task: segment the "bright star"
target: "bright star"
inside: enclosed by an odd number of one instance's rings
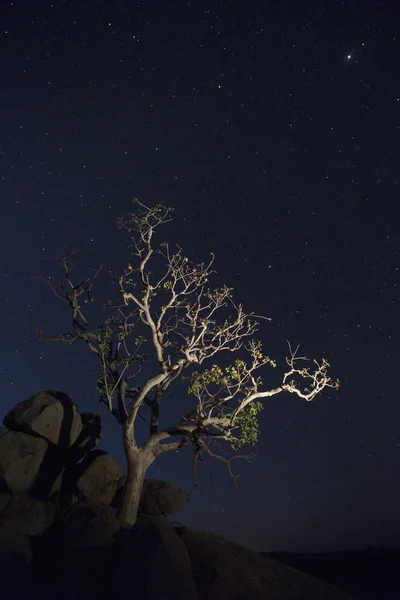
[[[347,55],[347,60],[350,60],[352,57],[352,55],[350,54]]]

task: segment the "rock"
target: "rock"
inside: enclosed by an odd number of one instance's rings
[[[349,600],[350,596],[340,589],[334,586],[286,566],[270,558],[229,541],[218,535],[199,531],[189,530],[183,527],[175,527],[174,530],[179,534],[187,549],[191,562],[200,600],[230,600],[234,598],[257,600],[280,600],[284,599],[303,600]]]
[[[140,505],[141,511],[146,514],[160,515],[161,514],[176,514],[187,501],[188,497],[185,491],[178,485],[172,482],[150,479],[144,482]]]
[[[101,418],[97,415],[87,412],[81,413],[82,429],[79,435],[70,450],[72,451],[74,456],[73,458],[74,462],[77,462],[83,458],[87,453],[95,448],[101,440],[102,432]]]
[[[53,465],[49,465],[49,470],[52,474],[51,481],[51,487],[48,491],[48,496],[59,506],[67,506],[71,504],[76,493],[76,465],[80,461],[98,444],[101,438],[101,421],[100,417],[91,413],[81,413],[82,425],[82,430],[75,442],[63,452],[56,453],[52,461]],[[60,450],[58,446],[54,446],[54,451]]]
[[[53,528],[48,531],[42,539],[46,542],[46,538],[51,540],[51,546],[57,545],[58,549],[58,561],[62,564],[66,556],[70,557],[76,554],[81,549],[84,553],[89,548],[93,548],[110,547],[114,542],[114,538],[120,526],[116,511],[109,506],[92,501],[85,501],[69,507],[59,513],[59,517]]]
[[[59,493],[61,489],[63,480],[63,476],[65,472],[64,468],[59,474],[54,481],[52,485],[51,492],[52,496],[54,493],[55,495]]]
[[[5,509],[12,498],[12,495],[6,492],[0,492],[0,516]]]
[[[120,528],[120,524],[115,510],[110,507],[105,505],[88,502],[85,507],[92,511],[93,515],[89,520],[89,525],[81,539],[81,548],[94,547],[98,548],[103,547],[109,547],[114,543],[116,534]]]
[[[34,597],[29,585],[30,573],[30,564],[32,560],[32,553],[28,536],[20,531],[11,524],[7,524],[0,528],[0,580],[1,598],[12,600],[21,600],[30,596]]]
[[[54,481],[49,496],[50,500],[59,507],[67,507],[72,504],[73,497],[77,494],[76,482],[77,472],[77,465],[74,464],[70,467],[62,470],[61,472]]]
[[[6,555],[10,558],[10,563],[15,561],[21,564],[29,564],[32,559],[32,554],[29,542],[28,534],[24,533],[15,523],[4,523],[0,527],[0,572],[2,572],[4,568],[4,561]]]
[[[69,507],[59,513],[59,520],[39,538],[35,538],[33,547],[37,559],[36,570],[37,578],[44,582],[50,582],[53,587],[54,592],[48,599],[59,598],[61,593],[61,598],[79,600],[103,600],[114,597],[114,594],[106,595],[107,582],[110,575],[110,563],[112,559],[114,550],[115,535],[119,528],[116,511],[107,506],[90,501],[85,501],[74,507]]]
[[[52,525],[55,515],[55,508],[50,502],[37,500],[28,496],[19,496],[17,497],[11,497],[5,508],[0,515],[0,527],[6,523],[11,524],[22,533],[31,536],[41,535],[47,529]]]
[[[100,450],[96,450],[87,454],[84,460],[78,465],[77,482],[77,488],[82,495],[87,499],[95,498],[97,502],[110,505],[119,487],[123,484],[124,478],[124,471],[121,465],[108,453]]]
[[[40,437],[53,444],[57,444],[64,447],[68,447],[76,441],[82,430],[82,421],[75,402],[66,394],[59,391],[42,391],[32,396],[27,400],[20,403],[7,414],[3,421],[4,425],[11,430],[23,432]]]
[[[10,491],[15,494],[24,493],[28,492],[33,485],[40,472],[42,462],[46,453],[48,446],[47,442],[42,439],[34,437],[28,434],[15,431],[10,431],[4,428],[0,428],[0,487],[6,491]]]
[[[140,518],[129,533],[123,532],[119,541],[112,574],[109,592],[112,597],[121,597],[125,595],[127,590],[132,588],[136,597],[148,600],[197,600],[198,596],[192,572],[192,568],[188,554],[184,545],[177,534],[173,530],[165,517],[145,515]]]

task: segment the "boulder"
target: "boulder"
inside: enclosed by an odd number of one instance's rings
[[[55,508],[50,502],[38,500],[27,496],[18,496],[16,497],[11,497],[3,511],[0,514],[0,527],[6,523],[23,533],[30,536],[40,535],[53,524],[55,516]]]
[[[32,556],[28,534],[24,533],[15,523],[5,523],[0,526],[0,580],[3,584],[3,575],[8,575],[12,574],[17,577],[23,575],[23,571],[18,571],[18,567],[25,567],[31,562]]]
[[[220,536],[206,532],[191,530],[184,527],[174,527],[175,532],[182,538],[188,552],[191,562],[200,600],[232,600],[233,598],[259,600],[281,600],[285,599],[302,600],[350,600],[350,596],[342,590],[332,585],[305,574],[237,544],[229,541]]]
[[[76,441],[82,430],[82,421],[75,402],[65,393],[58,391],[42,391],[15,406],[6,416],[3,421],[4,425],[11,430],[28,433],[42,438],[51,443],[65,447],[69,447]]]
[[[117,512],[109,506],[88,501],[84,507],[88,512],[87,521],[88,525],[81,537],[80,548],[100,548],[109,547],[114,543],[116,534],[120,528],[120,523],[117,517]]]
[[[0,492],[0,515],[6,508],[8,504],[11,500],[12,499],[12,495],[6,492]]]
[[[76,465],[80,461],[98,444],[101,438],[101,421],[100,417],[91,413],[81,413],[82,425],[82,430],[74,444],[63,451],[57,446],[53,446],[54,455],[48,470],[52,474],[51,480],[51,486],[47,494],[58,506],[68,506],[76,495],[76,474],[77,470]]]
[[[7,599],[14,599],[18,600],[27,597],[28,593],[28,583],[30,576],[30,565],[32,561],[32,553],[28,534],[24,533],[14,522],[6,522],[0,525],[0,577],[1,597]]]
[[[63,478],[65,472],[64,468],[55,479],[52,485],[51,492],[51,497],[54,497],[58,495],[60,491],[62,486]]]
[[[73,461],[77,462],[82,459],[85,455],[96,447],[101,440],[102,432],[101,417],[89,412],[83,412],[81,415],[82,429],[79,435],[70,450],[73,455]]]
[[[4,428],[0,428],[0,487],[5,491],[10,491],[15,494],[24,493],[28,492],[33,486],[39,474],[42,462],[46,453],[48,446],[47,442],[43,439],[34,437],[28,434],[15,431],[11,431]]]
[[[140,505],[141,512],[154,515],[167,514],[172,515],[177,513],[187,501],[188,497],[185,491],[178,485],[173,482],[149,479],[144,482]]]
[[[97,502],[110,505],[118,489],[123,485],[124,479],[124,471],[121,465],[111,455],[106,452],[98,450],[94,450],[86,455],[84,459],[78,466],[76,484],[78,491],[87,499],[95,499]]]
[[[54,482],[50,493],[49,498],[58,508],[64,508],[75,505],[79,501],[78,494],[79,493],[76,485],[77,473],[79,466],[75,465],[74,466],[63,470]]]
[[[120,597],[125,596],[128,589],[133,589],[135,597],[150,600],[197,600],[198,597],[190,560],[186,548],[165,517],[145,515],[139,518],[137,522],[129,533],[122,532],[117,544],[114,566],[111,570],[110,597]]]
[[[39,538],[33,538],[32,548],[36,559],[35,571],[36,579],[40,580],[41,586],[45,582],[51,584],[53,593],[48,596],[49,600],[56,598],[80,600],[101,600],[116,597],[113,593],[106,594],[107,584],[110,573],[110,564],[113,558],[115,537],[120,525],[115,510],[107,506],[88,501],[84,501],[73,507],[69,507],[59,512],[58,521]]]
[[[86,552],[88,548],[110,547],[114,541],[114,537],[120,526],[116,510],[106,505],[91,500],[81,502],[67,508],[59,514],[59,518],[55,527],[49,531],[50,538],[55,538],[60,549],[61,563],[67,555],[72,555],[81,549]]]
[[[30,564],[32,559],[32,555],[28,536],[16,529],[12,525],[0,528],[0,590],[1,598],[12,600],[18,600],[34,596],[30,584]]]

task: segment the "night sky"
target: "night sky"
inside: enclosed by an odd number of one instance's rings
[[[273,318],[261,323],[259,338],[279,366],[264,373],[267,384],[276,386],[285,367],[286,339],[300,344],[304,355],[330,360],[332,377],[341,379],[340,391],[328,389],[311,404],[284,393],[268,400],[261,416],[261,436],[254,464],[237,464],[239,491],[235,492],[225,466],[206,459],[199,470],[204,492],[194,492],[177,520],[183,524],[216,532],[258,550],[318,551],[393,546],[400,542],[399,224],[400,144],[400,12],[393,2],[376,0],[303,2],[247,0],[183,2],[161,0],[69,1],[2,1],[0,13],[0,246],[1,318],[0,381],[1,414],[40,389],[59,389],[70,394],[82,409],[101,413],[105,429],[101,446],[124,462],[119,428],[96,395],[96,360],[83,344],[39,344],[32,329],[35,321],[50,335],[71,330],[70,312],[34,274],[51,276],[54,284],[63,278],[57,259],[69,249],[81,249],[75,260],[77,275],[89,276],[102,261],[125,266],[131,255],[114,221],[131,210],[133,196],[150,205],[160,201],[175,208],[173,221],[158,237],[180,245],[192,259],[206,260],[211,252],[216,253],[214,285],[230,285],[246,310]],[[170,479],[190,490],[193,453],[188,449],[160,457],[147,474],[151,477]],[[187,401],[184,384],[176,385],[163,421],[171,425]],[[107,299],[111,287],[105,276],[98,284],[99,305]],[[100,322],[101,310],[94,307],[94,321]]]

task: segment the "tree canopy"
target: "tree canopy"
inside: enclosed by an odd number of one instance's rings
[[[71,312],[73,332],[47,338],[37,326],[39,341],[58,341],[71,343],[81,339],[98,359],[97,389],[100,397],[122,428],[125,451],[132,471],[144,464],[144,472],[159,454],[188,445],[196,447],[196,458],[202,451],[226,462],[233,478],[231,462],[237,455],[227,457],[218,450],[222,441],[235,452],[244,446],[257,444],[259,434],[258,417],[266,398],[285,392],[297,395],[301,400],[312,401],[325,388],[337,388],[339,384],[328,375],[329,364],[326,359],[310,361],[290,345],[285,370],[274,387],[266,389],[261,376],[262,370],[276,367],[276,362],[262,349],[262,343],[255,338],[262,316],[247,312],[234,299],[232,289],[226,286],[212,287],[214,255],[207,262],[193,263],[178,245],[174,250],[163,240],[156,247],[154,240],[160,229],[172,219],[172,209],[160,203],[150,208],[135,198],[135,211],[117,220],[117,226],[128,235],[132,255],[123,270],[115,275],[117,301],[109,300],[103,308],[111,314],[99,326],[91,327],[86,312],[88,304],[94,302],[93,287],[106,265],[100,265],[91,278],[74,281],[71,272],[71,255],[60,258],[65,277],[58,290],[49,279],[44,279],[55,296],[67,305]],[[172,383],[179,378],[187,384],[188,396],[182,402],[181,418],[173,427],[162,429],[159,424],[160,410],[169,410],[163,401],[165,393]],[[138,416],[148,420],[148,435],[142,446],[137,443],[136,426]],[[143,364],[153,359],[152,374],[139,385]],[[228,366],[217,364],[224,355],[239,352],[240,358],[234,358]]]

